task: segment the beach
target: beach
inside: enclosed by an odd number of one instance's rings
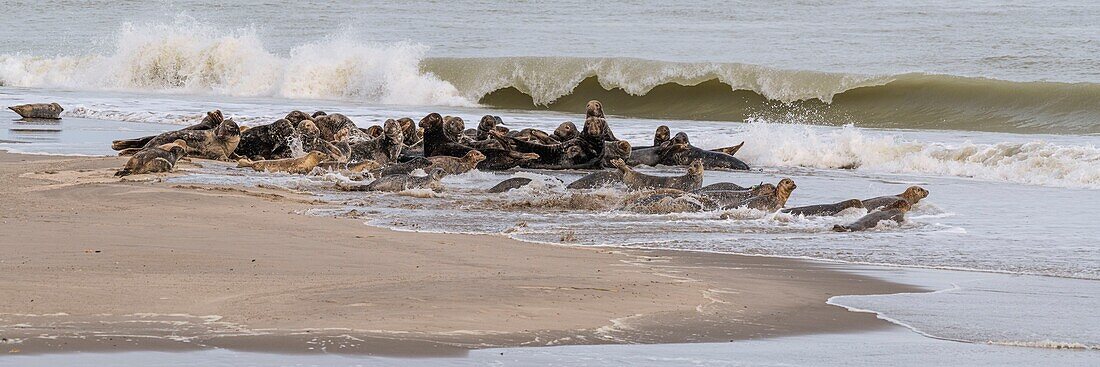
[[[622,343],[711,342],[814,333],[883,329],[891,326],[869,314],[854,313],[824,303],[832,295],[910,292],[918,289],[840,271],[831,265],[788,259],[688,252],[586,248],[525,243],[499,236],[403,232],[371,227],[354,218],[330,218],[296,214],[306,209],[326,205],[312,197],[286,190],[214,185],[182,185],[160,182],[154,176],[121,181],[111,175],[125,159],[27,155],[0,153],[0,198],[5,204],[0,230],[3,234],[0,290],[13,296],[0,300],[3,337],[20,342],[4,344],[6,352],[28,353],[88,351],[228,349],[292,353],[343,353],[421,356],[462,354],[468,349],[494,347]]]
[[[242,0],[231,6],[205,0],[161,2],[49,2],[40,6],[0,0],[10,12],[0,22],[0,283],[0,366],[116,365],[169,366],[375,365],[766,366],[1100,365],[1100,116],[1100,4],[1055,0],[1040,4],[994,1],[677,2],[402,2]],[[152,168],[164,172],[116,177],[121,174]]]

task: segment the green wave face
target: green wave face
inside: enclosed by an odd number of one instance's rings
[[[688,64],[629,59],[539,58],[494,58],[490,59],[427,59],[423,65],[424,69],[455,85],[463,95],[484,105],[498,108],[548,110],[574,112],[582,110],[587,100],[596,99],[603,101],[607,113],[624,116],[663,119],[735,121],[762,119],[766,121],[879,128],[962,130],[1025,133],[1078,134],[1100,134],[1100,84],[1085,83],[1019,82],[940,75],[910,74],[891,76],[870,76],[778,70],[743,64]]]

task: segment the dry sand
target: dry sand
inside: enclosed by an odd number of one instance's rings
[[[173,185],[148,176],[123,183],[110,175],[125,161],[120,158],[37,156],[0,153],[0,336],[0,352],[35,353],[58,351],[225,348],[298,353],[321,352],[430,356],[460,354],[471,348],[573,344],[700,342],[891,327],[870,314],[854,313],[824,303],[832,295],[917,291],[908,287],[838,271],[839,266],[786,259],[703,253],[582,248],[525,243],[498,236],[413,233],[374,228],[353,219],[304,216],[296,212],[325,205],[306,195],[273,189]]]

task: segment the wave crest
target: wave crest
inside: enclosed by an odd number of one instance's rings
[[[362,43],[343,37],[328,37],[319,42],[301,45],[291,50],[290,56],[280,56],[267,51],[252,30],[224,33],[185,17],[179,17],[174,23],[165,25],[125,25],[119,33],[112,53],[104,55],[66,56],[50,58],[15,55],[0,55],[0,85],[27,87],[55,87],[98,90],[102,89],[206,93],[237,96],[270,96],[290,98],[350,99],[373,103],[395,104],[471,106],[476,104],[461,96],[455,87],[430,73],[421,72],[418,66],[428,50],[425,46],[403,42],[387,45]]]

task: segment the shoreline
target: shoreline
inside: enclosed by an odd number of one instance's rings
[[[365,225],[362,221],[297,214],[301,210],[325,205],[310,197],[284,190],[208,185],[175,185],[158,182],[122,182],[110,176],[124,159],[26,155],[1,152],[0,157],[0,197],[12,207],[3,211],[0,271],[12,275],[0,280],[0,290],[17,296],[0,301],[0,336],[9,339],[0,348],[22,354],[87,351],[227,349],[287,353],[335,353],[407,356],[455,356],[480,348],[579,344],[721,342],[781,336],[882,329],[896,326],[871,314],[856,313],[825,303],[832,296],[926,291],[840,270],[845,266],[785,258],[697,252],[548,246],[498,236],[403,232]]]

